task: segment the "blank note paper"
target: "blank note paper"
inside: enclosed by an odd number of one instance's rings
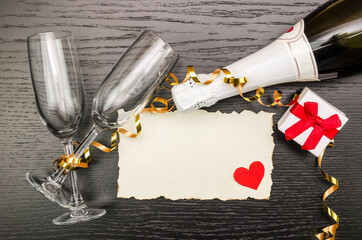
[[[174,112],[162,114],[146,113],[141,115],[142,127],[142,132],[135,140],[122,135],[119,144],[119,163],[118,198],[150,199],[162,197],[174,200],[181,199],[199,199],[203,200],[216,198],[221,200],[244,199],[249,197],[257,199],[269,199],[272,183],[271,175],[273,166],[272,157],[274,146],[272,134],[273,134],[273,113],[244,111],[239,113],[224,114],[220,112],[210,113],[204,110],[200,110],[185,114]],[[134,123],[127,123],[125,129],[134,129]]]

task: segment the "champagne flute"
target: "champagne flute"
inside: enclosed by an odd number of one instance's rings
[[[138,38],[116,64],[100,86],[93,100],[92,119],[94,123],[92,127],[73,153],[75,158],[79,158],[100,132],[106,129],[115,129],[120,127],[132,116],[139,114],[146,105],[152,95],[171,70],[178,60],[179,56],[172,48],[172,47],[151,31],[144,31]],[[61,168],[59,179],[65,178],[64,169]]]
[[[73,153],[73,146],[72,141],[74,136],[78,131],[81,118],[84,108],[84,96],[82,76],[76,49],[71,32],[65,31],[58,31],[35,34],[27,38],[29,60],[32,79],[33,88],[38,111],[42,121],[53,135],[61,139],[66,157]],[[49,199],[64,207],[71,208],[83,205],[82,211],[77,211],[73,213],[72,220],[78,222],[101,216],[105,213],[105,210],[97,209],[86,209],[81,195],[78,189],[77,175],[75,171],[70,171],[72,196],[71,203],[68,203],[62,190],[62,184],[68,171],[64,169],[60,169],[46,178],[39,177],[29,172],[26,175],[27,180],[40,192]],[[87,212],[86,216],[83,212]]]

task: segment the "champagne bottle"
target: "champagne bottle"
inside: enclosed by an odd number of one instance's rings
[[[362,69],[362,0],[330,0],[297,23],[288,31],[266,47],[247,57],[225,67],[236,77],[248,77],[248,82],[242,91],[246,92],[255,90],[259,87],[263,87],[290,82],[313,81],[323,80],[354,73]],[[237,89],[223,82],[224,74],[220,74],[211,84],[205,85],[197,84],[191,79],[173,88],[172,93],[175,104],[179,111],[186,112],[213,105],[219,100],[237,95]],[[209,78],[210,74],[198,74],[199,79],[202,83]]]

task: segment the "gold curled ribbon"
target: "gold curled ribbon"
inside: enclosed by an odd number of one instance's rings
[[[79,167],[83,168],[87,168],[88,167],[88,163],[86,162],[81,162],[82,158],[75,158],[74,155],[68,156],[64,155],[59,159],[55,160],[52,164],[57,163],[57,168],[63,167],[65,169],[69,171],[71,171]],[[67,173],[66,171],[65,173]]]
[[[136,133],[131,133],[131,132],[127,130],[122,128],[118,128],[116,131],[116,134],[117,132],[122,134],[126,136],[131,138],[135,138],[139,135],[141,134],[142,130],[141,122],[140,117],[140,115],[138,114],[136,115],[135,116],[135,121],[137,133],[135,134]],[[117,145],[118,144],[114,145],[117,146]]]
[[[214,71],[211,75],[208,80],[203,83],[199,80],[193,66],[188,66],[187,69],[187,73],[183,81],[181,82],[179,82],[175,74],[171,73],[168,74],[165,80],[169,85],[174,86],[181,84],[185,82],[191,78],[194,82],[198,84],[207,85],[213,82],[221,72],[221,69],[218,68],[214,70]],[[169,78],[171,77],[173,80],[173,81]]]
[[[200,84],[207,85],[213,82],[219,75],[222,71],[225,74],[224,83],[228,84],[238,89],[240,96],[245,100],[249,102],[258,101],[262,105],[267,107],[271,107],[276,105],[288,107],[293,105],[298,99],[301,93],[300,90],[296,92],[292,100],[287,104],[281,103],[282,96],[282,92],[277,90],[274,91],[274,102],[270,104],[264,104],[261,98],[265,92],[264,88],[260,87],[257,89],[255,95],[251,97],[245,97],[243,93],[243,89],[248,81],[247,77],[238,78],[233,75],[228,69],[224,68],[219,68],[215,69],[211,75],[208,80],[203,83],[199,80],[193,66],[187,66],[187,73],[183,81],[180,83],[174,73],[169,73],[165,80],[169,85],[174,86],[181,84],[185,82],[191,78],[196,84]],[[165,101],[169,101],[173,98],[171,98]],[[165,112],[162,108],[162,113]],[[169,109],[171,110],[174,106]],[[164,102],[164,98],[162,102]]]
[[[325,201],[327,197],[337,190],[339,187],[339,183],[337,179],[331,176],[325,172],[322,168],[322,161],[325,150],[319,155],[318,160],[318,164],[321,172],[324,178],[328,181],[334,185],[330,187],[330,188],[326,190],[322,196],[322,200],[324,209],[327,213],[336,223],[332,225],[330,225],[322,229],[322,232],[315,235],[319,240],[323,240],[324,239],[329,240],[333,240],[335,239],[336,231],[339,226],[339,218],[337,214],[327,205]],[[334,143],[333,139],[329,145],[329,147],[333,147]]]
[[[261,98],[265,92],[264,88],[260,87],[256,90],[256,94],[252,97],[244,97],[243,93],[243,89],[246,84],[249,80],[245,77],[241,78],[237,78],[233,76],[229,70],[225,68],[221,69],[225,75],[224,80],[224,82],[234,87],[237,87],[240,95],[243,99],[249,102],[256,101],[256,100],[262,105],[268,107],[272,107],[276,105],[284,106],[289,107],[287,106],[292,106],[298,99],[301,93],[298,90],[295,94],[292,100],[287,104],[282,104],[281,102],[282,96],[282,92],[277,90],[274,91],[274,102],[270,104],[264,104],[261,99]]]
[[[76,158],[73,154],[69,156],[63,155],[61,158],[54,161],[53,164],[57,163],[57,168],[63,167],[65,169],[69,171],[75,170],[77,168],[88,168],[89,164],[92,160],[89,147],[85,150],[84,154],[84,158],[85,162],[80,158]],[[122,128],[120,128],[113,132],[111,136],[111,147],[108,147],[98,142],[92,142],[91,145],[104,152],[108,153],[116,149],[117,145],[117,133],[120,133],[132,138],[135,138],[141,133],[142,129],[140,119],[140,115],[138,114],[136,115],[135,116],[135,120],[137,133],[136,134],[132,133],[129,131]],[[80,143],[75,142],[74,145],[78,145]]]

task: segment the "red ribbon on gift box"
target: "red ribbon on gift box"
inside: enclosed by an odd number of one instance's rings
[[[335,114],[325,119],[318,116],[318,103],[314,102],[305,102],[304,107],[298,103],[294,104],[290,111],[291,113],[300,119],[300,120],[285,131],[286,140],[292,140],[311,127],[313,128],[313,130],[306,141],[302,147],[302,149],[307,150],[313,150],[317,146],[323,135],[332,140],[339,130],[337,128],[341,126],[341,122],[337,114]]]

